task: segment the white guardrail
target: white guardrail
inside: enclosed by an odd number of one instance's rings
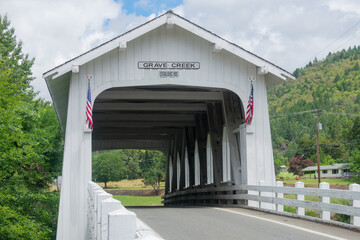
[[[299,181],[295,183],[295,187],[283,187],[283,182],[278,181],[275,186],[262,186],[262,182],[260,182],[260,186],[252,185],[246,185],[242,188],[248,190],[249,195],[245,199],[250,200],[254,200],[258,202],[258,207],[277,211],[278,212],[284,212],[284,205],[294,207],[296,208],[296,215],[301,216],[305,216],[305,209],[320,210],[320,219],[321,219],[327,222],[331,222],[330,213],[335,213],[349,215],[350,217],[350,224],[358,228],[360,227],[360,185],[354,184],[349,185],[349,190],[340,190],[330,189],[330,184],[325,182],[320,183],[319,188],[304,188],[304,183]],[[349,200],[349,205],[336,204],[330,202],[330,198],[344,199]],[[320,198],[319,201],[306,201],[304,197],[305,195],[312,196],[316,196]],[[284,198],[283,194],[295,194],[295,199]],[[266,206],[262,207],[262,203],[272,203],[272,207]],[[255,192],[256,196],[249,194],[254,194]],[[250,202],[248,206],[252,206]]]
[[[260,209],[275,213],[284,213],[284,206],[296,207],[296,214],[289,214],[292,215],[316,220],[343,225],[347,227],[352,227],[360,229],[360,185],[356,184],[351,184],[348,190],[341,190],[329,189],[330,185],[325,182],[321,183],[319,188],[304,188],[304,182],[296,182],[295,187],[284,187],[283,182],[278,181],[275,186],[264,186],[264,182],[259,182],[259,185],[222,186],[216,187],[208,187],[196,189],[189,189],[167,194],[163,198],[163,203],[167,205],[181,205],[183,204],[221,206],[228,207],[232,206],[237,207],[247,207]],[[332,221],[330,217],[330,213],[336,213],[350,215],[350,225]],[[312,209],[320,211],[320,218],[317,218],[305,216],[305,209]],[[349,205],[334,204],[330,202],[330,198],[349,199]],[[304,195],[317,196],[321,199],[318,201],[306,201]],[[295,194],[295,199],[284,198],[284,194]]]
[[[106,192],[94,182],[89,182],[88,187],[88,239],[93,240],[145,240],[161,240],[149,227],[136,217],[136,214],[126,209],[121,203],[121,202],[113,198],[112,194]]]

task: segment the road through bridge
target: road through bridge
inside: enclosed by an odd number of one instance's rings
[[[260,240],[264,239],[269,240],[289,239],[294,240],[324,240],[333,239],[342,240],[346,239],[351,240],[359,240],[360,232],[339,227],[312,222],[296,218],[293,218],[240,208],[193,207],[129,207],[128,209],[136,213],[138,217],[148,225],[164,239],[173,240],[197,240],[201,239],[214,240],[224,239],[229,240],[249,240],[253,239]]]

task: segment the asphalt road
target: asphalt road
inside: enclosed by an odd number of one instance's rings
[[[135,212],[140,219],[148,225],[162,237],[168,240],[219,240],[223,239],[230,240],[235,239],[278,240],[286,239],[297,240],[302,240],[343,239],[360,239],[360,232],[308,221],[304,220],[275,215],[262,212],[238,208],[187,207],[172,208],[168,207],[130,207],[129,210]]]

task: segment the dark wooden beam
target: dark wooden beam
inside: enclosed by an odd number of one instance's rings
[[[100,140],[144,140],[169,140],[173,138],[171,135],[151,134],[106,134],[100,134],[102,133],[96,134],[94,132],[93,136],[93,140],[95,141]]]
[[[206,114],[197,114],[196,119],[196,134],[198,142],[198,146],[200,163],[200,182],[201,186],[204,186],[207,182],[207,169],[206,148],[206,144],[208,129],[208,125],[207,118]]]
[[[221,108],[221,104],[220,106],[215,104],[208,104],[208,114],[209,130],[211,137],[211,144],[213,153],[214,175],[214,182],[216,186],[219,186],[222,180],[222,144],[221,139],[222,141],[223,116],[223,112]]]
[[[184,111],[187,112],[191,112],[206,111],[206,107],[205,103],[155,103],[149,102],[141,103],[114,102],[110,103],[94,103],[94,111],[110,110],[113,111],[159,111],[176,112],[180,112]]]
[[[190,91],[153,91],[149,90],[135,91],[127,90],[129,91],[114,90],[110,91],[106,91],[100,94],[97,98],[97,100],[194,100],[209,101],[213,101],[217,100],[218,101],[222,100],[222,96],[221,92],[212,92]]]
[[[120,141],[122,140],[93,140],[92,145],[93,152],[94,151],[104,150],[119,149],[137,149],[152,150],[156,150],[165,151],[169,142],[166,140],[157,141],[143,140],[135,140],[137,141],[126,140]]]
[[[93,133],[96,135],[97,133],[104,134],[140,134],[144,133],[149,134],[147,133],[158,134],[174,134],[182,130],[180,129],[182,128],[164,127],[127,127],[110,127],[112,126],[104,127],[100,127],[97,125],[95,125]]]
[[[178,127],[193,126],[197,125],[195,121],[174,121],[170,122],[166,121],[146,121],[146,119],[141,120],[143,121],[106,121],[94,122],[94,126],[99,127],[108,127],[127,128],[125,127],[131,128],[138,127],[142,128],[147,127]]]
[[[142,113],[123,113],[109,112],[105,113],[93,111],[93,116],[94,122],[101,121],[195,121],[195,117],[194,114],[183,114],[179,113],[167,114],[166,113],[160,114],[150,113],[146,112]]]

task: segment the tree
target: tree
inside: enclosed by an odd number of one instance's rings
[[[22,51],[22,42],[16,40],[15,32],[15,28],[10,28],[10,22],[8,19],[7,15],[3,16],[0,15],[0,50],[1,62],[3,63],[3,67],[1,70],[7,69],[11,69],[10,77],[12,81],[12,85],[17,87],[12,89],[12,94],[15,94],[22,98],[26,96],[28,101],[34,98],[35,94],[32,90],[30,83],[33,79],[32,75],[31,68],[34,62],[34,58],[30,59],[28,54],[24,54]],[[6,93],[9,95],[10,93]]]
[[[149,156],[154,157],[146,161],[151,163],[143,175],[143,181],[145,185],[151,185],[158,196],[160,193],[160,187],[161,181],[165,178],[166,172],[166,159],[163,153],[156,151],[152,151],[148,153],[147,154],[148,158]]]
[[[0,239],[49,239],[55,237],[59,196],[57,192],[44,191],[52,181],[55,174],[60,171],[60,167],[62,151],[62,141],[60,129],[55,112],[51,104],[41,99],[34,99],[36,95],[33,91],[30,83],[33,78],[31,71],[34,60],[22,52],[22,42],[16,40],[15,31],[10,25],[8,18],[0,15]]]
[[[124,150],[122,150],[118,151],[120,155],[122,160],[124,161],[126,172],[126,178],[130,180],[135,179],[137,179],[141,177],[141,174],[140,163],[142,159],[142,154],[140,150],[126,149]]]
[[[348,144],[350,149],[352,150],[358,148],[356,147],[360,145],[360,117],[356,117],[353,122],[352,126],[348,129],[348,131],[346,135],[348,139],[348,141],[352,144]]]
[[[309,159],[303,159],[303,157],[301,156],[297,156],[293,158],[289,161],[289,166],[288,171],[294,173],[295,175],[299,175],[301,176],[304,174],[300,171],[303,169],[309,166],[314,166],[314,162],[313,162]]]
[[[359,148],[355,149],[352,153],[352,154],[350,158],[350,168],[351,172],[353,172],[357,174],[360,174],[360,149]]]
[[[126,178],[126,170],[125,165],[123,160],[120,156],[119,151],[106,151],[94,156],[93,159],[93,180],[99,182],[104,182],[105,186],[106,189],[107,187],[107,183],[110,181],[119,181]]]

